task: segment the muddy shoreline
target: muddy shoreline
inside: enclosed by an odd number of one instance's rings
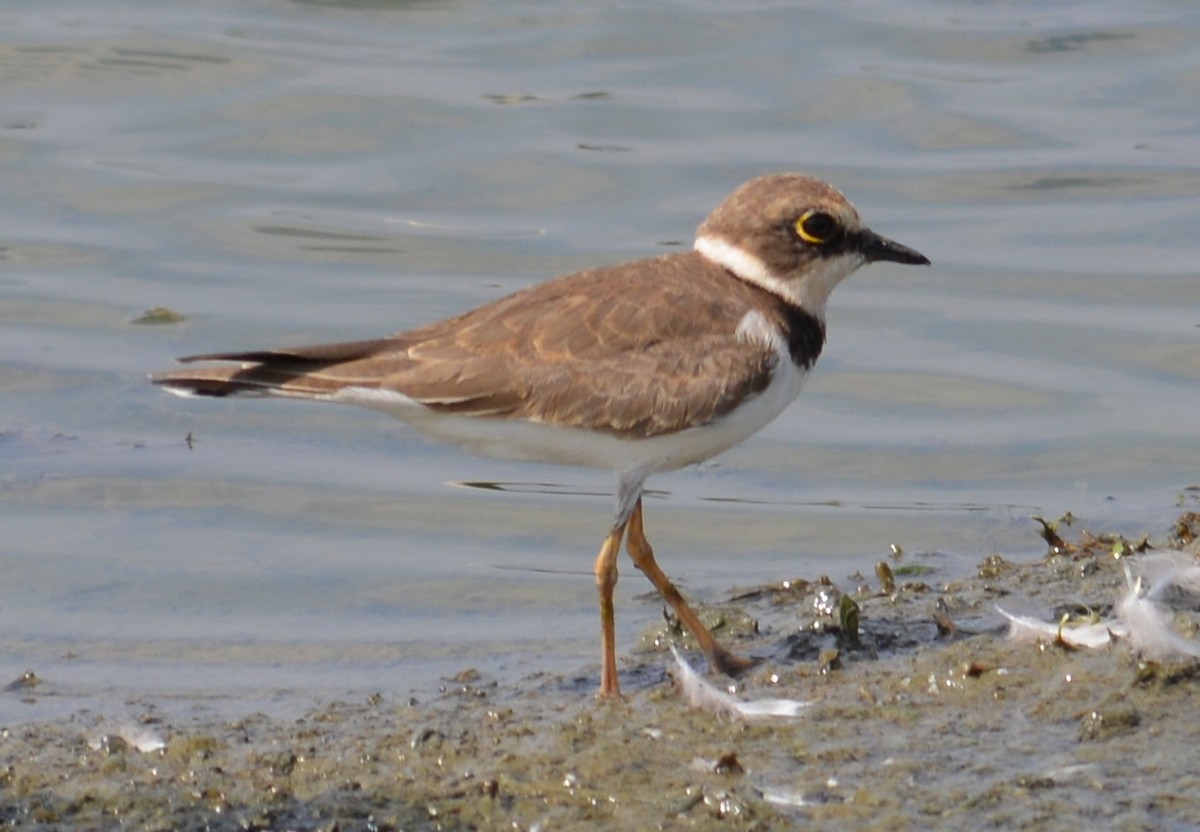
[[[778,829],[793,825],[824,829],[1151,829],[1200,827],[1200,770],[1194,762],[1200,739],[1200,673],[1194,660],[1148,661],[1122,642],[1097,650],[1072,649],[1052,638],[1030,643],[1011,640],[995,606],[1019,603],[1049,619],[1107,614],[1141,560],[1169,548],[1200,558],[1200,515],[1188,512],[1159,536],[1135,541],[1067,526],[1030,527],[1047,539],[1047,556],[1019,564],[993,554],[962,580],[947,580],[918,558],[895,557],[874,575],[843,586],[813,576],[731,591],[727,602],[704,611],[725,642],[764,661],[730,688],[741,698],[789,697],[815,701],[799,718],[752,724],[699,710],[685,702],[671,679],[666,643],[686,644],[667,622],[621,665],[624,701],[595,703],[593,667],[566,676],[544,672],[509,685],[466,670],[429,700],[393,698],[385,692],[354,701],[324,703],[293,720],[256,712],[235,720],[163,718],[149,704],[141,723],[113,734],[100,715],[83,710],[65,721],[6,725],[0,735],[0,823],[16,828],[411,830],[532,829]],[[1200,604],[1185,592],[1171,602],[1170,625],[1181,637],[1197,638]],[[37,676],[11,681],[4,697],[37,697]]]

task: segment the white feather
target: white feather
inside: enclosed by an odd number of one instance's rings
[[[769,699],[747,702],[737,699],[704,680],[681,656],[672,645],[670,649],[676,663],[676,678],[684,698],[692,707],[711,712],[749,721],[753,721],[777,718],[792,719],[799,717],[802,710],[812,705],[814,701],[803,701],[784,699]]]
[[[1127,591],[1116,605],[1117,616],[1127,627],[1129,642],[1138,653],[1147,658],[1160,661],[1187,658],[1200,658],[1200,643],[1184,638],[1172,630],[1168,620],[1168,611],[1141,592],[1141,578],[1135,579],[1126,566]]]
[[[1049,622],[1034,617],[1012,614],[997,605],[996,610],[1010,622],[1010,638],[1019,641],[1059,641],[1069,646],[1079,648],[1100,648],[1108,645],[1123,633],[1123,628],[1118,625],[1118,632],[1113,632],[1114,622],[1108,621],[1098,621],[1090,624],[1069,626],[1065,621]]]
[[[1010,623],[1010,638],[1035,641],[1056,640],[1073,647],[1100,648],[1120,640],[1126,641],[1140,656],[1159,661],[1200,659],[1200,642],[1185,638],[1173,630],[1170,624],[1170,610],[1153,600],[1174,585],[1193,590],[1197,582],[1196,568],[1190,559],[1157,557],[1145,559],[1141,566],[1156,576],[1149,591],[1144,593],[1142,577],[1135,578],[1126,565],[1126,589],[1115,605],[1115,617],[1080,626],[1069,626],[1065,620],[1059,623],[1048,622],[1029,616],[1014,615],[997,606],[997,609]]]

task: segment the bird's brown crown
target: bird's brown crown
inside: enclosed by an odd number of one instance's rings
[[[695,248],[710,261],[820,317],[829,293],[835,285],[865,263],[880,260],[927,265],[929,261],[917,252],[880,236],[864,226],[856,209],[838,190],[818,179],[800,174],[788,173],[759,177],[740,186],[699,226]]]

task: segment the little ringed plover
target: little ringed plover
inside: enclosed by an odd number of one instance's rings
[[[544,282],[451,318],[381,338],[314,346],[194,355],[179,360],[220,364],[155,374],[152,382],[180,396],[268,396],[351,404],[382,411],[407,422],[428,436],[494,457],[588,466],[617,473],[616,514],[594,564],[600,603],[602,654],[599,696],[618,696],[613,597],[621,543],[697,640],[711,667],[732,675],[753,664],[720,646],[656,562],[643,528],[642,490],[649,475],[704,461],[743,441],[775,418],[798,394],[825,341],[825,306],[832,288],[862,265],[877,261],[929,265],[924,255],[868,230],[849,201],[829,184],[801,174],[774,174],[755,179],[739,187],[700,225],[693,250],[588,270]]]

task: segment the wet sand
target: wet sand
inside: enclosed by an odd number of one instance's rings
[[[704,610],[726,643],[764,661],[735,685],[740,698],[790,697],[815,702],[796,719],[751,724],[699,710],[685,703],[671,678],[667,642],[687,645],[668,621],[621,664],[624,701],[595,702],[596,667],[558,676],[550,669],[510,686],[466,669],[429,700],[398,700],[384,692],[355,701],[325,703],[295,719],[254,712],[234,721],[165,718],[146,702],[142,723],[113,733],[98,714],[83,711],[64,721],[5,726],[0,741],[0,823],[16,828],[259,829],[775,829],[793,826],[824,829],[1183,829],[1200,827],[1200,719],[1200,670],[1194,661],[1147,662],[1123,642],[1094,651],[1010,640],[996,604],[1052,619],[1086,613],[1106,616],[1145,554],[1171,547],[1200,557],[1200,514],[1184,513],[1174,527],[1145,542],[1093,533],[1060,523],[1044,558],[1021,564],[990,555],[965,579],[947,579],[919,556],[900,555],[855,586],[838,586],[814,576],[732,591],[725,604]],[[1200,602],[1184,594],[1174,599],[1172,626],[1181,636],[1197,638]],[[38,697],[35,675],[12,681],[3,697]]]

